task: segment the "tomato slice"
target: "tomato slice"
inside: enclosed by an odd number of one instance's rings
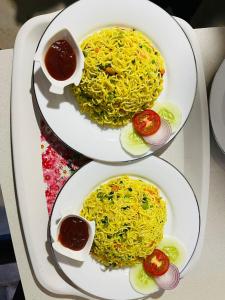
[[[154,111],[149,109],[147,109],[143,111],[134,115],[133,120],[133,124],[135,129],[140,135],[145,136],[151,135],[158,131],[159,128],[161,124],[161,120],[159,115]]]
[[[144,261],[143,264],[143,265],[145,272],[151,276],[160,276],[167,272],[170,263],[169,260],[168,256],[163,252],[161,250],[155,249],[152,253],[152,254],[147,256]]]

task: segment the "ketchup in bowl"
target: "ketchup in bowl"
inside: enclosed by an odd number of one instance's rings
[[[65,80],[71,77],[75,70],[76,66],[76,57],[73,49],[69,43],[65,40],[57,40],[50,46],[45,56],[45,64],[48,71],[51,76],[55,79],[61,81]]]
[[[72,216],[63,220],[60,227],[58,239],[61,244],[65,247],[73,250],[78,251],[84,248],[87,242],[89,237],[88,226],[87,222],[80,218],[76,216]]]

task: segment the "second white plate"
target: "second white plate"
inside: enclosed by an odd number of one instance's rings
[[[100,184],[108,179],[125,174],[145,179],[153,183],[160,189],[161,193],[167,204],[167,221],[164,230],[164,234],[173,236],[182,242],[186,249],[186,256],[181,272],[186,268],[192,257],[198,242],[200,226],[200,219],[199,210],[196,198],[192,189],[187,181],[179,171],[162,159],[153,156],[137,162],[120,165],[108,165],[95,162],[89,163],[72,176],[60,192],[54,206],[50,221],[51,232],[54,237],[54,224],[56,224],[64,212],[79,212],[86,196]],[[104,271],[102,266],[90,257],[87,261],[82,264],[78,263],[55,252],[56,259],[61,269],[72,282],[85,293],[106,299],[114,299],[119,300],[140,298],[142,295],[136,292],[131,286],[129,280],[129,269],[121,269],[109,271]]]

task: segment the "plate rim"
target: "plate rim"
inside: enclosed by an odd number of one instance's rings
[[[190,46],[191,51],[193,56],[195,69],[195,86],[194,95],[192,101],[191,107],[186,119],[181,127],[175,134],[171,139],[171,140],[156,150],[150,153],[144,154],[143,156],[137,157],[130,156],[130,158],[125,160],[111,160],[97,159],[94,157],[86,155],[74,148],[68,144],[60,137],[56,133],[49,124],[47,120],[44,116],[40,107],[37,97],[35,87],[35,75],[34,71],[35,67],[35,61],[33,61],[32,74],[31,84],[34,95],[35,101],[36,99],[37,106],[42,117],[48,126],[59,140],[72,150],[78,153],[96,161],[110,163],[124,163],[137,161],[141,159],[156,155],[158,153],[167,149],[173,141],[178,134],[179,134],[186,124],[189,118],[195,102],[197,92],[198,80],[198,72],[197,63],[193,47],[186,33],[177,20],[165,10],[158,5],[153,2],[149,1],[152,5],[157,7],[164,11],[168,16],[170,18],[174,21],[181,30],[185,36]],[[82,1],[83,0],[79,0],[71,4],[60,11],[50,22],[45,29],[38,42],[35,52],[36,53],[43,38],[46,32],[50,26],[61,13],[68,9],[72,6]]]
[[[213,94],[215,93],[215,89],[218,81],[219,76],[222,72],[223,69],[225,75],[225,58],[224,58],[216,72],[213,79],[210,92],[209,101],[209,117],[211,125],[214,138],[219,148],[224,155],[225,153],[225,149],[221,144],[217,135],[216,134],[214,124],[216,123],[213,121],[212,114],[212,107],[215,100],[213,102]],[[224,90],[225,92],[225,87]]]
[[[113,166],[115,165],[113,164],[105,164],[101,162],[97,161],[92,161],[88,162],[80,168],[73,174],[70,176],[66,182],[59,191],[56,198],[49,216],[47,231],[47,240],[49,243],[51,251],[51,253],[53,256],[54,263],[63,275],[68,281],[68,283],[83,293],[91,297],[93,297],[93,295],[96,299],[107,300],[111,300],[115,298],[104,298],[93,294],[87,291],[76,285],[77,284],[71,280],[63,270],[58,262],[57,258],[56,257],[56,252],[53,248],[52,243],[53,243],[53,239],[51,235],[51,225],[52,217],[54,209],[59,197],[65,186],[82,168],[89,164],[95,163],[98,164],[107,165],[108,167]],[[195,194],[194,190],[185,175],[176,167],[166,160],[160,157],[153,156],[153,157],[142,158],[142,160],[153,159],[161,161],[163,164],[167,164],[181,175],[185,181],[188,185],[192,192],[194,197],[198,213],[198,233],[197,238],[195,244],[195,246],[189,259],[180,272],[180,277],[183,278],[182,274],[186,269],[191,261],[195,253],[198,244],[201,231],[201,216],[200,209],[196,194]],[[140,297],[136,298],[129,298],[129,300],[134,300],[138,299],[143,298],[143,299],[149,297],[149,295],[144,295],[140,294]],[[128,162],[127,165],[137,163],[137,161],[133,162],[132,160],[132,162]],[[127,164],[122,164],[120,165],[124,166]]]

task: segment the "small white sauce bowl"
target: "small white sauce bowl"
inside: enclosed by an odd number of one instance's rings
[[[84,66],[84,56],[82,51],[78,43],[75,38],[73,33],[66,28],[64,28],[56,33],[44,44],[40,46],[35,54],[34,59],[34,61],[39,62],[44,74],[50,82],[51,84],[49,91],[56,94],[63,94],[65,89],[63,88],[72,83],[78,86],[82,77],[82,73]],[[64,80],[57,80],[52,77],[48,71],[45,64],[45,57],[48,50],[51,45],[58,40],[62,40],[62,39],[67,41],[71,46],[75,54],[76,60],[76,67],[74,73],[68,79]]]
[[[52,230],[51,230],[53,242],[52,245],[54,249],[55,250],[59,253],[65,256],[70,258],[81,262],[86,261],[88,257],[93,243],[95,232],[95,223],[96,222],[92,221],[91,222],[77,214],[69,214],[67,215],[62,217],[57,223],[51,225],[53,226]],[[77,251],[63,246],[58,239],[60,228],[63,221],[70,217],[77,217],[86,222],[88,226],[88,230],[89,236],[86,245],[82,249]]]

